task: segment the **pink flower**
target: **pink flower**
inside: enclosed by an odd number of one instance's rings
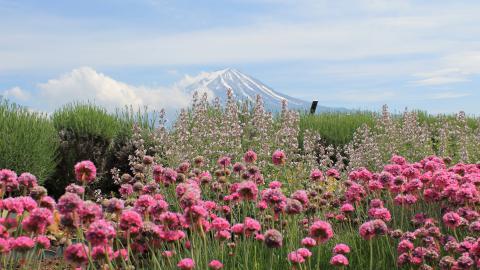
[[[36,241],[37,245],[44,249],[49,249],[51,244],[49,238],[48,238],[45,236],[41,235],[35,238],[35,243]]]
[[[119,193],[123,196],[121,197],[127,197],[133,194],[133,186],[130,184],[122,184],[119,189]]]
[[[341,243],[339,244],[337,244],[333,249],[333,253],[336,254],[346,254],[350,253],[350,247],[348,245]]]
[[[210,269],[214,270],[218,270],[223,268],[223,264],[220,261],[216,260],[212,260],[208,265]]]
[[[362,224],[359,228],[359,232],[362,238],[366,239],[364,240],[369,240],[373,238],[374,236],[379,235],[383,235],[388,231],[388,227],[387,226],[383,220],[380,220],[376,219],[378,220],[369,221]]]
[[[58,211],[62,214],[69,214],[78,210],[83,203],[82,199],[76,194],[70,193],[65,193],[65,194],[61,196],[58,202],[57,207]]]
[[[195,268],[195,263],[193,259],[189,258],[185,258],[181,260],[180,261],[177,265],[178,268],[184,270],[190,270]]]
[[[310,226],[309,231],[309,235],[317,240],[318,242],[323,243],[327,241],[332,238],[334,233],[330,224],[330,223],[323,221],[316,221]]]
[[[230,224],[227,220],[223,218],[218,217],[214,219],[213,219],[211,223],[213,229],[217,231],[228,230],[230,229]]]
[[[271,183],[270,181],[269,188],[274,189],[281,188],[282,184],[281,182],[277,181],[272,181]]]
[[[304,246],[309,247],[313,247],[317,245],[317,243],[315,239],[308,237],[306,237],[302,239],[301,244]]]
[[[19,237],[14,239],[11,243],[11,248],[14,250],[21,252],[25,252],[31,249],[35,246],[35,242],[29,237],[25,236],[21,236]]]
[[[461,225],[462,221],[461,216],[454,212],[447,212],[449,213],[444,214],[442,218],[443,221],[445,225],[449,228],[454,229]]]
[[[7,169],[1,169],[0,172],[0,183],[6,186],[6,191],[10,192],[14,191],[18,189],[19,185],[17,178],[17,176],[15,172]]]
[[[23,220],[22,225],[23,229],[28,232],[33,232],[38,234],[42,234],[46,232],[47,227],[53,223],[53,216],[52,212],[48,209],[44,208],[35,208],[25,220]]]
[[[296,251],[292,251],[294,252],[290,252],[287,257],[289,261],[293,264],[300,264],[305,262],[305,258],[300,254]]]
[[[245,153],[244,157],[244,161],[247,163],[254,163],[257,159],[257,155],[253,150],[249,150]]]
[[[19,185],[28,189],[32,188],[36,186],[37,186],[37,180],[35,176],[29,173],[23,173],[17,178]]]
[[[65,260],[77,266],[85,265],[88,261],[88,254],[89,250],[87,246],[81,243],[77,243],[69,246],[65,249],[64,254]]]
[[[10,252],[11,246],[8,240],[4,239],[5,238],[0,238],[0,254],[4,254]]]
[[[245,200],[254,200],[257,198],[258,190],[257,185],[252,181],[242,181],[238,186],[237,191],[241,198]]]
[[[306,248],[299,248],[296,252],[302,256],[302,257],[307,258],[311,257],[312,256],[312,252]]]
[[[105,259],[108,254],[109,259],[114,257],[114,253],[112,248],[109,246],[103,245],[99,245],[101,246],[94,246],[92,249],[91,253],[91,257],[95,260],[100,260]]]
[[[231,228],[232,232],[235,234],[243,234],[244,230],[244,224],[242,223],[236,223],[238,224],[234,224]]]
[[[224,157],[220,157],[217,162],[220,166],[224,167],[224,168],[229,166],[231,163],[231,158],[227,156],[222,156]]]
[[[74,166],[76,180],[83,183],[89,183],[96,179],[96,168],[93,162],[86,160],[87,161],[82,161],[78,163]]]
[[[272,158],[272,162],[273,164],[278,166],[283,165],[286,163],[286,156],[284,152],[280,150],[277,150],[273,153]]]
[[[330,264],[336,266],[347,266],[349,265],[349,261],[348,260],[345,256],[341,254],[337,254],[332,257],[330,261]]]
[[[397,247],[397,251],[399,254],[404,253],[406,253],[413,250],[414,248],[414,244],[408,240],[406,239],[400,241]]]
[[[322,171],[319,170],[319,169],[315,169],[311,171],[310,175],[310,179],[315,182],[318,182],[324,179]]]
[[[332,177],[338,179],[340,178],[340,176],[339,172],[335,169],[331,169],[327,170],[326,174],[328,177]]]
[[[73,184],[68,185],[65,189],[66,192],[70,193],[74,193],[80,196],[80,195],[84,194],[85,190],[84,187],[78,185],[71,183]]]
[[[252,218],[248,217],[246,217],[244,221],[244,227],[245,231],[249,232],[250,233],[254,232],[259,231],[261,230],[261,226],[259,222],[256,220]]]
[[[112,239],[116,236],[116,232],[113,226],[108,222],[104,220],[98,220],[90,224],[90,225],[86,233],[86,239],[94,246],[100,245],[104,245],[108,244],[108,241]]]
[[[345,213],[345,214],[354,212],[355,208],[350,203],[346,203],[342,205],[340,209],[341,212]]]
[[[370,217],[376,219],[380,219],[386,222],[390,221],[391,219],[391,215],[388,209],[383,207],[381,208],[373,208],[369,209],[368,214]]]
[[[123,212],[120,218],[119,225],[120,229],[132,233],[138,233],[143,225],[142,217],[137,212],[129,210]]]
[[[283,244],[283,238],[282,234],[278,231],[274,229],[269,229],[271,230],[267,230],[264,234],[264,242],[268,248],[278,248],[282,246]]]
[[[0,204],[1,208],[6,210],[9,212],[17,213],[18,214],[22,214],[24,210],[24,205],[22,200],[18,197],[10,197],[0,201],[1,202]]]

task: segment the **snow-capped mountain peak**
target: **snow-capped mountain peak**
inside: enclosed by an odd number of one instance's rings
[[[187,77],[183,80],[182,87],[189,93],[196,91],[211,93],[222,101],[226,100],[228,90],[231,89],[235,98],[239,100],[246,100],[255,101],[257,95],[261,96],[264,102],[266,108],[275,110],[281,108],[282,100],[286,100],[290,108],[306,108],[309,106],[309,102],[288,96],[275,91],[258,80],[239,71],[233,68],[224,69],[212,72],[203,72],[194,77]]]

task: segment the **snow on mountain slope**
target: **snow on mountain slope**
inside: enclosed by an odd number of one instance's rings
[[[225,69],[208,73],[207,72],[203,72],[194,77],[187,77],[183,82],[181,86],[184,90],[190,93],[197,91],[210,93],[217,97],[222,101],[226,101],[227,91],[228,89],[232,89],[234,95],[237,100],[249,100],[253,102],[255,101],[257,94],[261,96],[267,109],[276,110],[281,109],[281,103],[283,99],[287,100],[289,108],[302,109],[308,109],[311,103],[309,102],[288,96],[275,91],[258,80],[232,68]]]

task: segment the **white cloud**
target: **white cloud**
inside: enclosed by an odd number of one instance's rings
[[[420,78],[420,79],[413,81],[414,84],[419,85],[440,85],[456,83],[470,81],[470,77],[480,74],[480,51],[469,51],[465,52],[460,52],[451,54],[444,57],[440,60],[440,64],[441,69],[414,74],[414,76]]]
[[[21,89],[21,88],[17,86],[10,89],[3,91],[2,94],[7,98],[11,98],[22,101],[28,100],[30,98],[30,94],[27,92]]]
[[[451,99],[464,97],[472,95],[470,93],[462,92],[440,92],[432,95],[432,99]]]
[[[177,86],[167,87],[159,87],[137,86],[118,81],[101,73],[100,73],[89,67],[81,67],[73,70],[63,75],[58,78],[49,80],[45,83],[38,84],[38,90],[35,96],[34,102],[39,102],[43,105],[48,105],[49,108],[55,108],[63,104],[74,101],[91,101],[111,109],[122,107],[126,105],[141,106],[147,106],[151,109],[163,109],[170,110],[185,107],[189,104],[191,97]]]

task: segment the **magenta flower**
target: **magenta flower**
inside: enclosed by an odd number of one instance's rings
[[[257,155],[253,150],[249,150],[245,153],[244,157],[244,161],[247,163],[254,163],[257,159]]]
[[[216,260],[212,260],[208,265],[210,269],[214,270],[218,270],[223,268],[223,264],[220,261]]]
[[[255,200],[257,197],[258,192],[258,188],[256,184],[252,181],[242,181],[238,186],[237,191],[240,196],[243,200]]]
[[[342,254],[344,255],[350,253],[350,247],[348,245],[341,243],[339,244],[337,244],[333,249],[333,253],[336,254]]]
[[[330,264],[336,266],[348,266],[349,264],[348,258],[341,254],[337,254],[332,257],[330,261]]]
[[[316,221],[310,226],[309,231],[309,236],[316,239],[318,243],[323,243],[327,241],[333,237],[334,233],[330,223],[323,221]]]
[[[269,229],[271,230],[267,230],[264,234],[264,242],[267,247],[272,248],[278,248],[282,246],[283,244],[283,238],[282,234],[278,231],[274,229]]]
[[[127,232],[132,233],[138,233],[143,225],[142,217],[137,212],[129,210],[123,212],[120,218],[119,224],[119,228]]]
[[[181,260],[180,261],[177,265],[178,268],[182,270],[190,270],[195,268],[195,263],[193,259],[189,258],[185,258]]]
[[[301,243],[303,246],[310,247],[310,248],[316,246],[317,244],[316,240],[312,238],[308,237],[306,237],[301,240]]]
[[[37,186],[37,178],[33,175],[29,173],[22,173],[17,179],[20,186],[28,189],[32,188],[36,186]]]
[[[448,228],[455,229],[461,225],[462,221],[461,216],[454,212],[449,212],[443,215],[442,219],[444,223]]]
[[[35,246],[35,244],[34,240],[29,237],[25,236],[21,236],[17,238],[16,238],[12,241],[11,242],[11,248],[14,250],[21,252],[25,252],[31,249]]]
[[[318,182],[324,180],[324,177],[322,171],[319,170],[319,169],[315,169],[311,171],[310,175],[310,179],[315,182]]]
[[[93,162],[89,161],[90,160],[86,160],[78,163],[74,166],[74,168],[76,180],[84,184],[92,182],[96,177],[96,172],[97,170]]]
[[[44,249],[46,249],[50,248],[51,244],[49,238],[45,236],[41,235],[34,239],[38,246]]]
[[[288,253],[287,259],[293,264],[300,264],[305,262],[305,258],[300,254],[296,251],[295,251]]]
[[[100,245],[104,245],[108,244],[109,240],[113,239],[116,235],[116,232],[114,228],[111,224],[111,223],[104,220],[98,220],[92,223],[91,223],[85,235],[86,235],[86,239],[94,246]]]
[[[64,257],[66,261],[75,265],[76,266],[80,266],[85,265],[88,261],[88,256],[89,250],[87,246],[83,244],[79,243],[77,243],[69,246],[65,249],[64,253]]]
[[[272,163],[275,165],[280,166],[285,164],[286,162],[286,156],[284,152],[280,150],[277,150],[273,153],[272,158]]]

